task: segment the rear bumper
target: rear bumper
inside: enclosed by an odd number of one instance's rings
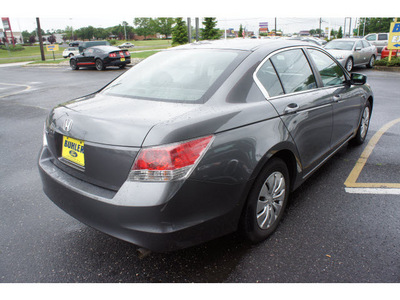
[[[244,188],[242,185],[236,185],[213,184],[187,180],[183,183],[150,183],[126,182],[117,193],[88,183],[69,175],[58,168],[51,161],[51,155],[46,146],[41,151],[38,164],[45,194],[58,206],[73,217],[90,226],[110,235],[157,252],[171,251],[195,245],[235,231],[240,217],[241,207],[239,200]],[[217,196],[226,193],[227,197],[225,201]]]
[[[110,59],[104,62],[108,66],[117,66],[129,64],[131,63],[131,59],[129,58],[130,59],[125,59],[125,61],[121,61],[118,57],[117,59]]]

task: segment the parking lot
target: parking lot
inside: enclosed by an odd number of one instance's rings
[[[370,129],[365,143],[360,147],[345,146],[297,190],[293,193],[282,221],[276,232],[264,242],[256,245],[249,245],[233,234],[196,247],[165,254],[153,253],[143,259],[138,258],[136,246],[103,234],[75,220],[53,204],[43,193],[37,167],[37,158],[42,143],[43,123],[50,109],[60,103],[94,92],[125,71],[110,68],[105,71],[87,70],[72,71],[69,67],[37,67],[8,66],[0,68],[0,136],[1,140],[0,161],[0,194],[2,207],[0,211],[0,282],[229,282],[326,282],[400,282],[400,154],[398,150],[400,146],[400,73],[371,70],[363,67],[352,70],[367,75],[375,97]]]

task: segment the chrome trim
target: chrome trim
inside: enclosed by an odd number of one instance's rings
[[[322,53],[326,54],[336,62],[341,68],[344,72],[347,80],[349,79],[348,72],[341,65],[337,60],[333,58],[333,56],[326,51],[316,46],[308,45],[302,46],[296,46],[284,48],[271,53],[263,59],[256,69],[253,74],[253,79],[260,90],[264,96],[268,100],[272,100],[283,97],[291,95],[295,95],[300,94],[316,91],[337,87],[344,86],[345,82],[334,86],[323,86],[315,88],[308,90],[285,94],[271,97],[267,91],[259,80],[256,75],[257,73],[267,60],[269,60],[272,56],[281,52],[287,51],[293,49],[301,49],[305,55],[307,60],[309,60],[305,52],[307,49],[311,49],[319,51]],[[311,65],[310,66],[311,70],[315,78],[315,75]]]

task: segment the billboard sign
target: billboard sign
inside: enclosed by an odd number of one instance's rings
[[[10,25],[9,18],[2,18],[2,20],[4,31],[8,31],[11,30]]]

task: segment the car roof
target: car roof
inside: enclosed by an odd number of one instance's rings
[[[261,48],[272,50],[292,46],[309,46],[310,43],[299,40],[273,39],[248,39],[238,38],[236,39],[221,40],[211,41],[207,40],[193,43],[171,48],[168,50],[183,49],[218,49],[250,51],[255,51]]]

